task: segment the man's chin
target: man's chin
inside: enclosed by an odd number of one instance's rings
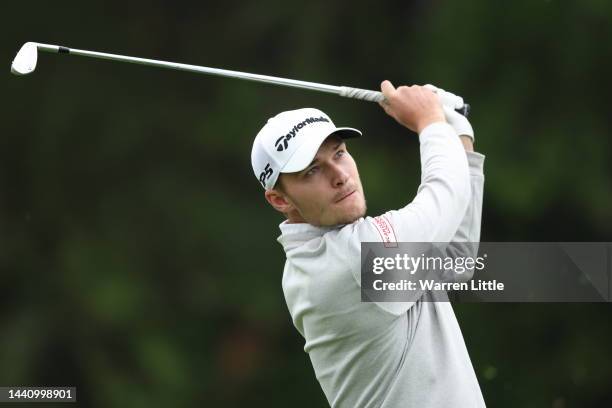
[[[366,208],[364,204],[363,208],[355,209],[338,216],[334,220],[330,220],[320,226],[329,226],[327,227],[342,225],[350,224],[356,221],[365,216]]]

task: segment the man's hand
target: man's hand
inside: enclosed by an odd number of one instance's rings
[[[433,123],[438,122],[446,122],[444,112],[437,96],[430,90],[420,86],[401,86],[396,89],[389,81],[386,80],[381,83],[381,90],[385,98],[380,104],[388,115],[394,118],[397,122],[411,130],[420,133],[424,128]]]

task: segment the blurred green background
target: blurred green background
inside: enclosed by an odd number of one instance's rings
[[[348,145],[359,164],[371,215],[405,205],[414,195],[419,179],[418,144],[414,136],[392,121],[377,105],[318,93],[76,57],[41,54],[35,74],[20,79],[9,74],[9,64],[23,42],[34,41],[376,90],[381,80],[389,79],[397,85],[432,83],[462,95],[472,104],[478,150],[487,155],[482,241],[610,241],[612,230],[612,153],[609,92],[612,88],[612,4],[608,1],[448,1],[340,2],[228,1],[178,4],[170,1],[92,2],[11,2],[4,5],[1,44],[2,135],[0,142],[0,259],[2,294],[0,301],[0,385],[72,385],[78,388],[79,406],[108,407],[201,406],[323,407],[328,406],[287,310],[280,285],[285,255],[276,240],[282,218],[267,205],[249,164],[252,139],[267,118],[283,110],[312,106],[326,111],[337,124],[358,127],[367,136]],[[612,407],[611,305],[607,304],[457,304],[455,308],[485,399],[490,407]]]

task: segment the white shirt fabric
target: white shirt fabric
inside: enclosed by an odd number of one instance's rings
[[[286,302],[294,324],[305,340],[304,350],[309,354],[315,373],[331,407],[380,407],[384,408],[407,407],[484,407],[485,403],[457,321],[450,303],[424,301],[431,293],[426,291],[417,302],[361,302],[360,250],[361,242],[479,242],[484,177],[483,172],[484,155],[476,153],[466,153],[452,127],[444,123],[435,123],[424,129],[419,136],[421,160],[421,182],[414,200],[405,207],[374,218],[366,216],[350,224],[334,227],[317,227],[304,223],[290,224],[284,221],[280,226],[282,234],[278,239],[287,256],[282,282]],[[461,274],[462,279],[471,279],[471,273]]]

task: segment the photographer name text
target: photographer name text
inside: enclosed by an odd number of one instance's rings
[[[504,291],[504,283],[493,280],[472,280],[468,282],[441,282],[434,280],[422,280],[416,281],[402,280],[395,282],[385,282],[382,280],[375,280],[373,283],[373,289],[377,291],[411,291],[420,290],[443,291]]]

